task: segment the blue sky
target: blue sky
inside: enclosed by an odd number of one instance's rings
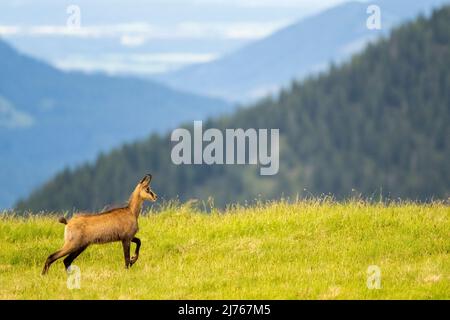
[[[307,1],[303,0],[122,0],[81,0],[77,1],[51,0],[1,0],[0,5],[0,36],[8,41],[21,51],[45,60],[62,69],[80,69],[86,71],[103,71],[114,74],[119,73],[129,73],[146,75],[166,72],[193,63],[207,62],[233,51],[249,42],[262,38],[287,25],[327,8],[348,1],[342,0]],[[68,14],[67,9],[69,5],[78,5],[81,13],[81,28],[76,30],[68,30],[67,25]]]

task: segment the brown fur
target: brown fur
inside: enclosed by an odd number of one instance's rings
[[[46,261],[42,274],[46,274],[51,264],[60,258],[67,256],[64,260],[64,264],[67,270],[76,257],[84,251],[89,245],[107,243],[117,241],[122,241],[126,268],[132,266],[138,259],[141,242],[135,235],[138,230],[138,218],[142,209],[142,205],[145,200],[156,201],[157,196],[150,188],[151,175],[146,175],[139,183],[131,195],[127,206],[120,208],[114,209],[98,214],[88,214],[78,215],[72,218],[69,222],[64,218],[60,218],[59,222],[66,224],[64,236],[64,244],[62,248],[49,256]],[[136,243],[135,255],[130,259],[130,242]]]

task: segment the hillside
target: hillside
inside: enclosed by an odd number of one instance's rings
[[[129,78],[114,78],[99,74],[65,73],[30,57],[21,55],[0,39],[0,168],[0,182],[8,181],[8,186],[0,186],[0,208],[8,207],[66,166],[94,159],[100,151],[109,151],[112,146],[143,137],[151,131],[163,131],[186,119],[199,118],[222,113],[228,110],[229,105],[219,100],[202,97],[173,90],[151,81],[146,81]]]
[[[353,57],[352,61],[338,67],[334,66],[327,72],[299,83],[295,83],[273,100],[266,99],[251,107],[243,109],[231,116],[210,120],[205,127],[226,128],[280,128],[280,170],[278,175],[270,177],[259,177],[256,166],[176,166],[171,163],[170,155],[171,147],[169,136],[153,135],[146,140],[126,145],[98,158],[95,163],[87,164],[75,170],[65,170],[17,205],[19,210],[101,209],[105,204],[125,201],[136,180],[146,171],[154,174],[154,188],[163,200],[179,196],[183,200],[195,197],[204,200],[212,196],[217,206],[258,198],[269,199],[284,196],[306,196],[330,193],[339,199],[360,194],[368,198],[407,198],[421,200],[436,198],[447,199],[450,195],[450,138],[450,94],[450,6],[434,12],[430,18],[420,18],[393,31],[389,38],[370,45],[364,52]]]
[[[381,10],[381,18],[382,26],[381,30],[369,30],[366,26],[366,21],[369,16],[366,12],[369,3],[351,2],[342,4],[298,22],[281,30],[266,38],[246,45],[240,49],[215,61],[186,67],[178,71],[162,75],[159,79],[173,87],[182,89],[201,94],[220,97],[227,100],[244,102],[254,100],[267,94],[278,92],[278,89],[287,85],[294,79],[301,79],[313,72],[321,71],[325,69],[331,61],[340,62],[363,49],[365,45],[383,35],[387,35],[392,28],[407,20],[413,19],[420,13],[428,13],[435,7],[450,2],[446,0],[425,0],[420,1],[398,0],[369,1],[379,6]]]
[[[139,260],[130,270],[124,270],[122,248],[119,243],[91,246],[73,263],[81,269],[80,290],[67,290],[67,278],[62,261],[55,262],[45,278],[39,275],[46,257],[61,246],[64,230],[55,217],[30,217],[24,218],[0,216],[0,266],[1,274],[0,299],[319,299],[450,299],[450,268],[448,231],[450,227],[449,207],[438,203],[426,205],[409,204],[371,205],[362,202],[338,203],[313,200],[295,204],[275,203],[253,207],[230,209],[226,212],[207,215],[188,207],[169,206],[158,213],[140,217],[138,237],[143,241]],[[380,289],[368,289],[367,283],[375,287],[376,281],[370,281],[369,266],[378,266],[380,271]]]

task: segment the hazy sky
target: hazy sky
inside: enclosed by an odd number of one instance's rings
[[[36,56],[64,69],[103,70],[111,73],[122,72],[141,72],[145,74],[163,72],[192,63],[209,61],[232,51],[249,42],[266,36],[279,29],[304,17],[340,3],[348,2],[345,0],[203,0],[72,0],[1,0],[0,5],[0,37],[4,38],[21,51]],[[70,5],[76,5],[80,8],[81,28],[75,30],[67,28],[67,21],[70,15],[67,10]]]

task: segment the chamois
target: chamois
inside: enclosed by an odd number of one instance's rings
[[[151,175],[147,174],[137,185],[130,197],[126,207],[114,209],[98,214],[84,214],[73,217],[69,222],[63,217],[59,218],[59,222],[65,224],[64,240],[64,244],[62,248],[49,256],[46,261],[42,273],[44,276],[47,272],[51,264],[62,257],[67,256],[63,261],[66,269],[67,270],[75,259],[91,244],[100,244],[118,241],[122,242],[125,261],[125,268],[131,267],[138,259],[141,245],[140,239],[134,236],[138,230],[138,218],[141,212],[144,200],[156,201],[157,195],[150,189]],[[135,243],[136,247],[134,256],[130,258],[130,247],[131,241]]]

